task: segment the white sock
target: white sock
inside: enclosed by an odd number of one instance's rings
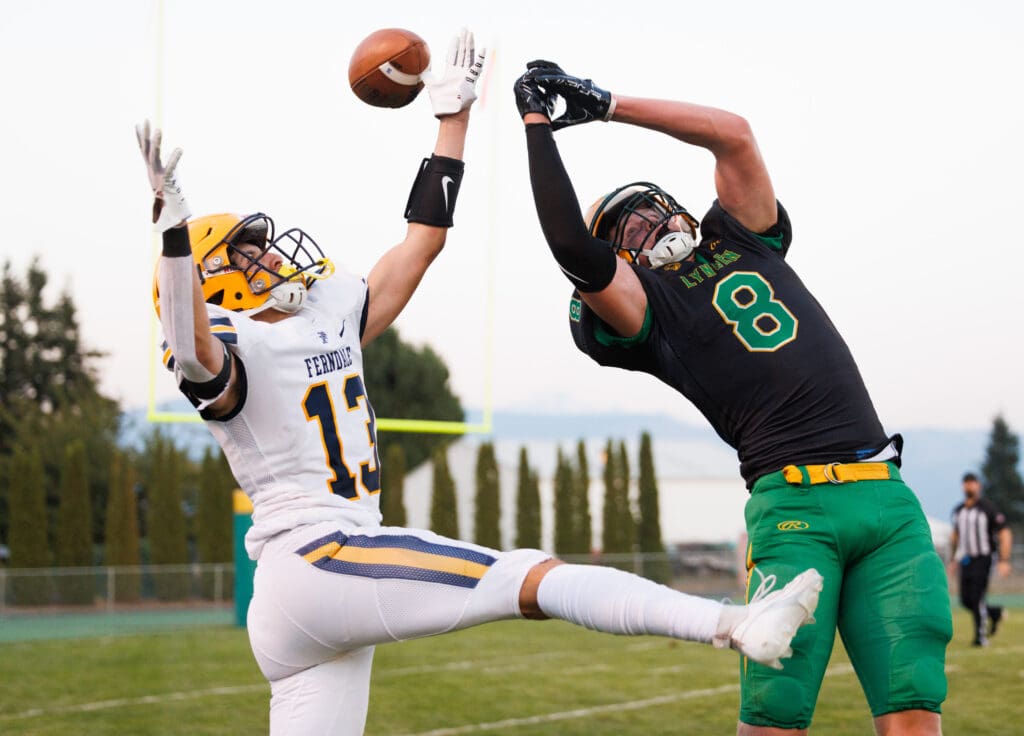
[[[549,570],[541,581],[537,595],[539,607],[547,616],[564,620],[593,630],[623,635],[658,635],[699,642],[709,643],[715,635],[724,605],[716,601],[686,594],[638,576],[607,567],[564,564]]]

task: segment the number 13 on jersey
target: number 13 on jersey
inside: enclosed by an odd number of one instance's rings
[[[307,421],[318,421],[326,461],[334,476],[327,482],[332,494],[355,500],[359,495],[356,485],[356,477],[345,461],[342,434],[339,430],[338,419],[328,382],[320,382],[309,387],[302,403]],[[367,418],[365,425],[368,445],[372,453],[372,470],[370,461],[360,462],[360,484],[368,495],[380,492],[380,465],[376,442],[375,419],[374,412],[367,398],[361,377],[356,373],[345,377],[341,393],[347,413],[359,410],[361,402],[365,407]]]

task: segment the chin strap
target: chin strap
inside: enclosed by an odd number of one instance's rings
[[[639,251],[641,255],[647,256],[652,268],[658,268],[667,264],[684,260],[691,255],[696,248],[696,242],[694,236],[688,232],[670,232],[659,240],[652,249]]]
[[[319,272],[311,270],[305,273],[300,277],[277,285],[270,292],[266,301],[260,306],[239,312],[244,316],[251,316],[267,310],[272,309],[289,314],[297,312],[304,304],[308,290],[307,284],[313,281],[325,279],[334,274],[335,266],[329,258],[322,258],[319,264],[320,268]],[[293,266],[283,265],[278,271],[278,275],[286,278],[297,271]]]

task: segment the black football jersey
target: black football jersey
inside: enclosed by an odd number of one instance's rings
[[[678,390],[705,415],[719,435],[738,452],[741,472],[749,488],[758,477],[788,465],[855,461],[877,454],[888,442],[852,355],[827,314],[785,260],[792,235],[790,221],[782,205],[778,205],[779,219],[770,236],[751,233],[730,215],[716,201],[701,222],[701,241],[694,261],[670,264],[657,270],[633,265],[650,302],[642,331],[633,338],[619,338],[574,292],[570,307],[570,325],[576,345],[600,364],[649,373]]]

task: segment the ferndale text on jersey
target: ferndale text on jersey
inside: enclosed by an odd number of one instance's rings
[[[351,356],[351,347],[345,345],[340,349],[312,356],[304,359],[307,370],[308,377],[318,376],[349,367],[353,364]]]

